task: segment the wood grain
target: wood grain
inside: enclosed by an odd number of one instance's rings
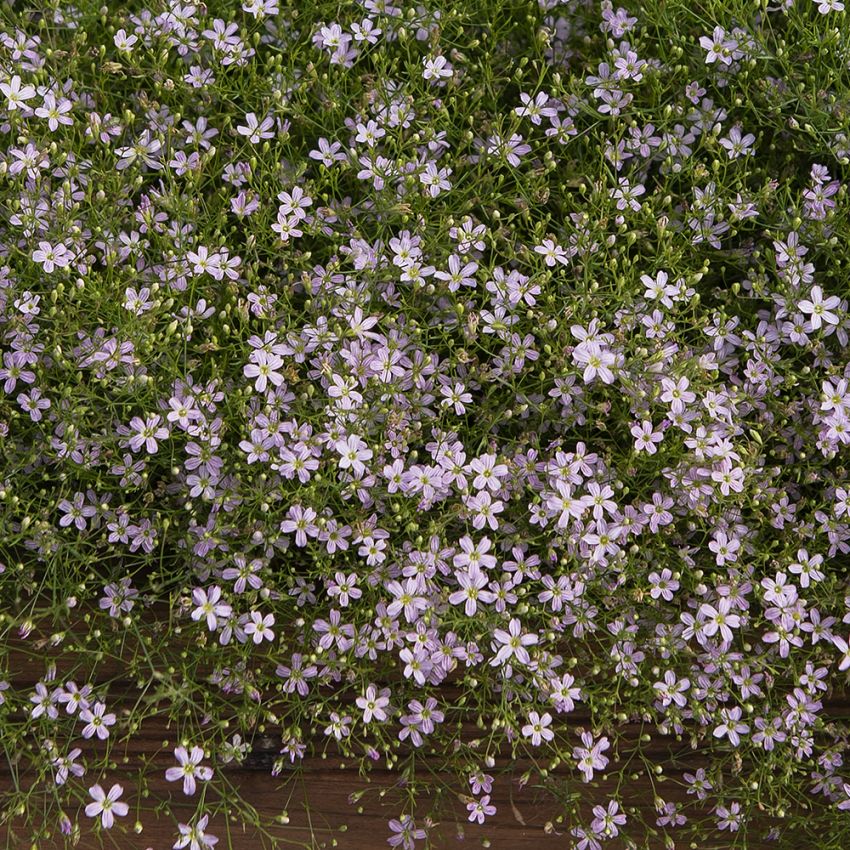
[[[278,823],[263,834],[245,826],[245,819],[236,811],[214,817],[207,830],[220,838],[217,850],[257,850],[276,847],[337,848],[344,850],[376,850],[389,847],[387,821],[400,813],[399,774],[378,764],[365,776],[359,775],[356,764],[333,757],[307,757],[300,767],[271,776],[271,766],[279,753],[280,739],[258,736],[246,761],[239,767],[217,766],[218,776],[269,823],[286,812],[286,823]],[[81,796],[77,819],[84,825],[76,847],[87,850],[108,846],[137,850],[168,850],[177,838],[177,823],[191,820],[198,798],[185,798],[177,786],[164,780],[164,769],[174,764],[175,729],[161,716],[153,716],[112,754],[117,768],[109,771],[108,782],[119,781],[125,788],[124,799],[132,804],[130,815],[120,821],[122,828],[102,833],[102,842],[83,813]],[[432,848],[490,847],[494,850],[544,850],[569,847],[569,822],[556,821],[568,809],[535,781],[523,787],[519,779],[531,763],[504,758],[489,772],[496,777],[491,798],[498,811],[484,826],[467,823],[465,805],[454,790],[419,795],[417,816],[423,818],[438,802],[439,821],[430,832]],[[546,781],[562,792],[579,794],[579,805],[586,814],[594,803],[605,803],[615,793],[649,823],[654,823],[656,793],[668,801],[694,804],[681,783],[682,772],[707,765],[707,755],[693,752],[688,744],[657,736],[640,746],[647,767],[637,766],[637,777],[621,785],[615,775],[585,786],[565,767],[555,770]],[[27,816],[31,822],[43,822],[54,834],[36,841],[18,816],[0,825],[0,837],[6,847],[45,850],[67,846],[55,823],[39,813],[49,800],[50,789],[34,791]],[[118,711],[133,695],[135,685],[119,662],[107,659],[96,667],[102,681],[109,681],[109,710]],[[14,655],[14,687],[28,690],[44,675],[45,657],[28,645]],[[8,762],[0,768],[0,796],[14,787],[33,787],[36,777],[15,769]],[[826,705],[825,715],[837,719],[850,717],[850,700],[834,696]],[[642,729],[638,724],[623,724],[617,736],[636,744]],[[727,850],[731,845],[720,833],[718,843],[702,842],[698,850]],[[746,846],[752,850],[776,846],[753,835]],[[579,709],[569,717],[573,726],[587,724],[589,717]],[[145,772],[148,797],[139,799],[139,777]],[[638,846],[663,849],[663,841],[650,838]],[[654,763],[665,767],[661,781],[649,772]],[[471,725],[462,733],[470,739],[481,732]],[[137,817],[144,827],[139,835],[132,830]],[[447,686],[443,699],[450,703],[454,688]],[[613,850],[620,846],[613,840],[604,846]],[[351,801],[355,792],[364,792],[356,802]],[[85,788],[97,778],[86,776]],[[206,803],[216,802],[210,790]]]

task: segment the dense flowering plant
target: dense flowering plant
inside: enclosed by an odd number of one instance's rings
[[[71,843],[131,832],[156,779],[192,808],[173,822],[174,848],[227,846],[214,821],[224,811],[264,829],[262,818],[227,782],[227,764],[243,762],[258,733],[278,742],[270,781],[287,782],[302,759],[325,752],[399,771],[386,842],[404,850],[429,844],[446,800],[462,798],[470,835],[495,815],[498,785],[517,781],[547,790],[559,846],[587,850],[608,846],[843,846],[850,833],[849,725],[828,703],[844,691],[850,666],[850,204],[850,24],[839,0],[567,0],[291,2],[276,0],[21,3],[4,8],[0,55],[0,740],[20,781],[5,786],[0,815],[11,833],[35,842],[64,833]],[[155,718],[169,719],[177,737],[122,786],[121,752]],[[649,816],[628,797],[628,782],[643,776],[653,790]],[[37,683],[20,678],[24,658],[44,667]],[[524,766],[519,777],[504,770],[505,756]]]

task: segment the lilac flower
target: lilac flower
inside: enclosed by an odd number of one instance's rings
[[[34,87],[27,84],[23,84],[20,76],[14,73],[9,81],[0,83],[0,91],[7,99],[7,110],[12,111],[20,109],[26,101],[36,96],[36,91]]]
[[[232,556],[236,566],[225,568],[221,574],[222,578],[229,581],[234,581],[233,591],[238,594],[245,592],[248,587],[258,591],[264,584],[259,572],[263,569],[263,559],[253,559],[249,562],[240,552]]]
[[[99,601],[99,609],[108,611],[109,616],[116,618],[122,613],[128,613],[134,607],[135,601],[138,596],[138,590],[131,586],[132,580],[128,577],[124,577],[117,583],[110,583],[104,587],[104,595]]]
[[[720,714],[722,722],[714,728],[713,733],[714,737],[718,738],[727,737],[732,745],[737,747],[740,742],[740,736],[747,733],[750,729],[749,725],[741,722],[742,710],[737,706],[731,709],[724,708],[720,709]]]
[[[67,756],[54,756],[52,763],[55,770],[54,779],[55,783],[60,786],[65,784],[70,776],[78,778],[83,776],[85,772],[84,766],[75,762],[82,752],[81,748],[74,748],[68,752]]]
[[[198,621],[205,618],[209,630],[214,631],[218,626],[218,618],[227,619],[231,616],[232,610],[231,606],[221,601],[221,588],[215,585],[208,589],[196,588],[192,591],[192,597],[195,607],[191,614],[193,620]]]
[[[832,636],[832,642],[835,647],[841,651],[842,655],[839,663],[838,670],[843,671],[850,668],[850,643],[849,641],[837,636]]]
[[[201,765],[204,755],[203,748],[194,745],[190,751],[181,745],[173,751],[179,766],[166,769],[165,774],[166,780],[170,782],[183,780],[183,793],[188,796],[194,795],[197,787],[196,781],[210,781],[213,776],[213,770],[206,766]]]
[[[622,177],[618,179],[618,184],[617,188],[610,190],[610,196],[617,201],[616,206],[618,210],[624,210],[628,207],[637,213],[641,208],[641,203],[636,199],[645,193],[645,188],[642,184],[638,184],[633,187],[628,179]]]
[[[455,412],[458,416],[463,415],[466,411],[466,405],[472,404],[472,396],[466,389],[463,383],[456,382],[453,386],[444,385],[441,389],[441,393],[444,397],[440,404],[444,407],[453,407]]]
[[[204,815],[193,825],[178,823],[178,831],[180,836],[173,846],[174,850],[180,850],[187,847],[191,850],[208,850],[216,845],[219,839],[215,836],[205,831],[209,820],[209,815]]]
[[[41,264],[46,274],[52,273],[56,269],[66,268],[70,265],[73,255],[64,244],[60,243],[53,245],[46,241],[39,241],[39,248],[32,252],[32,257],[33,261]]]
[[[552,716],[547,712],[540,716],[537,711],[533,711],[528,714],[528,721],[526,725],[522,727],[522,734],[527,738],[529,738],[533,746],[538,746],[544,741],[551,741],[554,737],[554,732],[549,728],[552,722]]]
[[[603,754],[610,746],[610,742],[604,736],[594,743],[592,733],[582,732],[581,737],[583,746],[573,748],[573,757],[576,761],[578,770],[582,773],[585,782],[590,782],[596,770],[603,770],[610,760]]]
[[[737,42],[733,39],[729,38],[722,27],[716,26],[713,31],[712,37],[710,38],[704,36],[699,39],[700,46],[708,52],[705,59],[706,64],[710,64],[718,61],[724,65],[731,65],[737,49]]]
[[[452,66],[444,56],[425,57],[423,61],[424,68],[423,73],[423,78],[427,81],[434,81],[438,82],[452,77],[453,73]]]
[[[64,514],[59,521],[59,526],[66,527],[73,523],[78,530],[85,530],[87,526],[86,519],[95,516],[97,512],[96,508],[91,505],[85,504],[85,494],[77,492],[74,497],[73,502],[64,499],[59,503],[58,508]]]
[[[576,686],[574,677],[570,673],[566,673],[561,676],[549,680],[548,686],[549,690],[549,698],[557,712],[562,713],[567,713],[573,711],[576,703],[582,699],[582,693],[580,688]]]
[[[107,830],[113,826],[115,817],[122,817],[127,815],[129,811],[129,806],[119,799],[123,793],[123,787],[115,782],[107,793],[98,783],[89,788],[89,794],[94,801],[86,805],[85,810],[86,815],[90,817],[96,817],[100,814],[102,827]]]
[[[657,448],[656,444],[662,442],[663,438],[663,433],[659,431],[655,431],[652,422],[648,421],[644,421],[640,423],[633,425],[630,430],[635,439],[635,447],[636,451],[643,451],[650,455],[657,453]]]
[[[812,287],[809,299],[805,299],[798,302],[797,306],[800,311],[810,316],[809,323],[814,330],[819,330],[824,324],[831,325],[837,325],[839,321],[839,315],[833,311],[840,305],[840,299],[835,295],[824,298],[823,291],[820,286],[816,285]]]
[[[614,354],[597,343],[588,341],[582,343],[574,349],[572,356],[576,363],[584,367],[583,372],[583,378],[586,383],[591,383],[597,376],[605,384],[614,383],[615,375],[611,367],[616,361]]]
[[[335,575],[333,582],[329,583],[328,590],[328,594],[337,601],[341,607],[347,607],[351,600],[355,600],[362,597],[362,590],[357,586],[358,580],[356,573],[351,573],[346,577],[344,573],[338,571]]]
[[[408,623],[412,623],[416,621],[420,612],[427,610],[429,604],[423,593],[423,588],[421,582],[418,578],[408,578],[404,582],[394,581],[387,583],[386,588],[393,596],[393,600],[387,607],[388,615],[393,617],[403,612]]]
[[[149,129],[145,129],[132,145],[117,148],[115,152],[119,159],[116,165],[116,170],[123,171],[138,162],[150,169],[155,170],[161,169],[162,165],[158,157],[162,147],[162,143],[154,137]]]
[[[144,445],[147,454],[155,454],[158,450],[158,440],[166,440],[169,435],[168,429],[160,426],[161,418],[157,413],[144,420],[140,417],[134,417],[130,422],[131,436],[129,442],[129,446],[133,452],[139,452]]]
[[[651,585],[650,596],[655,599],[661,598],[667,601],[672,601],[674,593],[679,589],[680,585],[679,581],[674,578],[672,573],[669,569],[665,568],[660,573],[654,572],[648,576]]]
[[[474,795],[479,795],[482,791],[486,794],[490,794],[492,790],[493,777],[480,770],[477,770],[470,775],[468,780],[471,790]]]
[[[88,698],[92,693],[92,688],[89,684],[79,688],[74,681],[68,681],[65,686],[57,695],[57,701],[61,704],[65,705],[66,713],[70,715],[74,713],[79,709],[88,709],[91,704]]]
[[[467,804],[467,809],[469,813],[468,821],[483,824],[486,818],[495,814],[497,810],[495,806],[490,804],[490,795],[484,795],[479,800],[471,802]]]
[[[116,47],[119,51],[126,52],[131,52],[133,47],[138,41],[138,37],[135,35],[127,35],[126,31],[122,28],[116,31],[113,37],[113,41]]]
[[[415,846],[415,841],[425,839],[427,834],[424,829],[416,827],[415,822],[411,816],[407,814],[402,814],[399,819],[392,819],[387,823],[392,834],[387,840],[391,847],[399,847],[403,850],[414,850]]]
[[[542,256],[547,267],[553,267],[558,263],[565,265],[567,264],[569,255],[561,245],[557,244],[551,239],[544,239],[541,244],[534,247],[534,251]]]
[[[740,541],[734,538],[730,540],[724,531],[716,532],[712,541],[708,545],[709,549],[716,554],[715,561],[718,566],[723,566],[727,563],[732,563],[738,560],[738,553],[741,545]]]
[[[419,175],[419,180],[426,188],[430,197],[435,198],[443,192],[451,188],[451,184],[448,178],[452,173],[452,168],[443,168],[438,170],[434,163],[426,163],[424,170]]]
[[[44,683],[40,682],[35,685],[35,693],[29,698],[34,707],[30,711],[30,717],[35,719],[44,715],[53,720],[58,717],[58,711],[55,706],[56,697],[55,693],[50,693]]]
[[[341,716],[336,712],[330,712],[330,724],[324,730],[325,736],[332,737],[336,740],[339,741],[350,736],[351,732],[350,726],[352,721],[351,717],[347,715]]]
[[[263,640],[274,641],[274,632],[271,627],[275,624],[275,618],[274,614],[270,613],[263,616],[260,612],[252,611],[249,615],[249,620],[244,626],[244,630],[245,634],[252,637],[253,643],[257,645],[261,644]]]
[[[275,673],[284,680],[283,687],[284,692],[289,693],[297,692],[302,697],[306,696],[309,691],[307,680],[316,677],[319,669],[314,665],[303,666],[303,657],[298,653],[293,653],[291,660],[291,667],[279,664]]]
[[[304,508],[299,505],[294,505],[287,512],[288,519],[281,522],[280,530],[285,533],[295,532],[295,539],[296,545],[303,547],[307,545],[307,537],[317,537],[320,529],[312,522],[318,516],[312,508]]]
[[[424,685],[434,666],[432,661],[425,651],[417,647],[413,650],[406,648],[401,650],[399,654],[399,658],[405,665],[403,672],[404,678],[413,678],[416,683],[420,685]]]
[[[29,393],[22,393],[17,396],[17,401],[19,405],[25,412],[29,413],[30,419],[34,422],[38,422],[42,420],[43,416],[42,411],[49,409],[52,403],[49,398],[43,397],[40,389],[36,387],[29,391]]]
[[[357,707],[363,711],[363,722],[367,724],[372,722],[372,720],[383,721],[387,720],[388,716],[385,710],[389,704],[389,689],[382,689],[379,694],[377,686],[370,684],[366,689],[362,696],[357,697],[356,702]]]
[[[653,686],[661,701],[662,706],[665,707],[674,704],[679,707],[684,707],[687,702],[687,698],[684,693],[690,688],[690,680],[686,678],[678,679],[673,671],[669,670],[664,673],[664,682],[656,682]]]
[[[744,819],[740,810],[741,808],[739,803],[736,801],[731,803],[729,807],[719,805],[715,807],[715,813],[718,819],[717,823],[720,830],[728,830],[732,832],[738,831]]]
[[[341,439],[336,442],[334,448],[341,456],[338,463],[341,469],[352,469],[355,475],[362,476],[366,471],[366,467],[363,461],[370,460],[373,456],[373,452],[358,435],[350,435],[345,439]]]
[[[264,139],[272,139],[275,135],[271,128],[274,126],[274,121],[271,115],[267,115],[261,122],[253,112],[249,112],[245,117],[245,123],[237,125],[236,131],[241,136],[247,136],[249,142],[254,145],[258,144]]]
[[[0,371],[0,379],[4,380],[4,391],[9,394],[15,389],[18,380],[28,384],[34,383],[36,377],[35,373],[25,368],[27,361],[20,352],[5,352],[3,355],[3,367]]]
[[[461,589],[449,595],[449,602],[454,605],[464,604],[464,609],[466,616],[471,617],[476,614],[479,602],[486,604],[493,602],[495,598],[493,593],[484,589],[488,583],[488,578],[482,573],[477,565],[473,565],[468,571],[459,571],[456,575],[457,580],[460,585]]]
[[[724,642],[731,643],[733,639],[732,629],[741,626],[741,617],[732,612],[732,605],[729,599],[722,598],[718,600],[717,607],[708,603],[703,603],[699,609],[699,616],[702,622],[702,633],[710,637],[719,632]]]
[[[730,130],[728,137],[720,139],[720,145],[726,149],[728,158],[732,159],[751,154],[752,150],[751,146],[755,140],[755,136],[751,134],[742,135],[741,130],[737,125]]]
[[[810,557],[806,549],[802,548],[797,550],[797,562],[790,564],[788,568],[791,573],[800,576],[800,586],[804,588],[808,588],[812,582],[819,582],[825,579],[825,573],[819,569],[824,560],[823,555],[815,555]]]
[[[150,300],[151,290],[147,287],[143,287],[138,291],[132,287],[125,288],[125,299],[124,306],[127,310],[135,315],[139,316],[153,309],[154,305]]]
[[[472,483],[477,490],[487,488],[496,493],[501,487],[501,479],[508,474],[508,466],[503,463],[498,463],[495,455],[487,454],[470,461],[470,469],[477,474]]]
[[[80,720],[86,725],[82,731],[83,737],[87,739],[95,735],[102,741],[109,737],[109,727],[113,726],[116,722],[116,716],[112,713],[106,713],[106,705],[101,702],[95,702],[91,708],[81,708],[79,715]]]
[[[608,804],[607,808],[599,805],[594,806],[592,810],[593,811],[594,819],[591,824],[591,828],[594,834],[602,836],[606,839],[616,837],[619,833],[619,827],[625,825],[627,818],[625,813],[619,811],[619,803],[612,799]]]
[[[496,653],[491,662],[494,667],[509,661],[514,657],[521,664],[527,665],[531,664],[531,658],[526,647],[536,645],[539,639],[537,634],[523,633],[521,621],[513,617],[509,622],[507,631],[500,629],[495,629],[493,633],[494,641],[494,649]]]

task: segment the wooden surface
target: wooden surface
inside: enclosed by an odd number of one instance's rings
[[[244,820],[238,812],[212,819],[207,830],[220,838],[216,850],[256,850],[267,847],[340,848],[344,850],[376,850],[389,847],[387,821],[400,814],[399,773],[378,764],[366,775],[359,775],[356,763],[344,763],[336,756],[306,758],[299,769],[287,768],[278,777],[271,776],[271,765],[279,753],[280,739],[261,736],[253,740],[252,751],[242,767],[216,765],[217,781],[224,781],[269,821],[286,813],[287,821],[262,834],[243,826]],[[628,769],[638,775],[619,785],[615,775],[585,786],[568,767],[560,767],[546,780],[538,777],[523,788],[518,780],[530,764],[503,760],[488,772],[496,777],[491,797],[498,812],[483,826],[467,823],[464,803],[455,790],[440,795],[439,822],[431,832],[433,848],[489,847],[495,850],[561,850],[570,847],[569,822],[556,822],[568,809],[540,786],[545,781],[554,783],[561,792],[580,794],[579,806],[586,815],[594,803],[605,803],[615,791],[627,806],[639,808],[648,824],[654,823],[656,793],[668,801],[694,803],[680,782],[682,773],[708,764],[705,755],[692,752],[688,743],[659,737],[642,746],[643,766],[637,758]],[[184,798],[178,783],[165,782],[164,770],[174,764],[175,728],[159,717],[152,717],[132,737],[112,750],[115,767],[106,772],[105,785],[118,781],[125,787],[124,800],[131,804],[130,815],[119,820],[121,827],[97,835],[81,808],[87,800],[80,798],[78,819],[83,828],[76,847],[91,850],[102,846],[141,850],[168,850],[177,839],[177,822],[190,822],[200,797]],[[44,673],[44,658],[29,649],[17,659],[13,681],[16,688],[31,689]],[[120,679],[120,667],[107,663],[98,668],[110,681],[110,710],[121,714],[121,687],[129,698],[134,690],[130,681]],[[0,847],[31,848],[33,837],[17,818],[0,828]],[[28,817],[58,832],[58,824],[39,814],[50,788],[34,793]],[[826,715],[846,719],[850,713],[847,700],[832,699],[827,705]],[[728,850],[732,845],[729,834],[716,833],[718,842],[700,842],[699,850]],[[642,730],[638,725],[625,725],[618,731],[624,741],[636,743]],[[66,846],[63,838],[40,838],[34,846],[46,850]],[[0,794],[13,786],[8,763],[0,774]],[[149,778],[148,797],[140,802],[138,781],[141,770]],[[419,801],[419,818],[434,810],[434,794]],[[35,777],[24,772],[16,774],[19,787],[31,787]],[[573,726],[587,725],[587,716],[578,711],[568,717]],[[775,846],[753,838],[745,845],[752,850]],[[654,764],[663,764],[666,778],[659,781],[651,772]],[[663,842],[650,840],[637,846],[662,849]],[[427,773],[427,755],[417,755],[423,774]],[[81,787],[86,788],[99,778],[89,773]],[[609,840],[604,847],[616,850],[624,845]],[[139,835],[133,830],[137,817],[144,827]],[[85,741],[85,749],[104,745]],[[629,834],[643,836],[643,827]],[[355,803],[351,795],[365,792]],[[216,800],[209,790],[206,803]]]
[[[211,819],[208,830],[220,838],[217,850],[252,850],[263,847],[339,848],[343,850],[374,850],[389,847],[387,821],[399,813],[398,806],[379,797],[381,790],[391,792],[399,776],[378,767],[365,779],[353,769],[340,766],[339,759],[306,759],[301,776],[271,778],[267,767],[225,769],[228,782],[253,806],[270,819],[286,811],[289,822],[272,829],[267,836],[242,827],[240,817]],[[569,847],[566,827],[553,822],[559,811],[557,803],[538,788],[520,788],[517,779],[500,775],[494,784],[491,800],[498,812],[483,826],[468,823],[462,803],[447,799],[447,808],[455,808],[455,815],[444,817],[432,833],[432,847],[459,848],[489,846],[495,850],[544,850]],[[173,785],[158,777],[150,784],[151,798],[172,801],[171,815],[154,813],[152,799],[147,800],[148,808],[139,815],[145,829],[138,835],[131,831],[136,812],[132,807],[128,817],[120,820],[129,830],[103,832],[104,845],[137,850],[170,848],[177,837],[176,822],[189,820],[195,809]],[[653,786],[645,776],[627,787],[625,796],[652,816]],[[108,779],[121,782],[125,789],[123,800],[134,801],[138,788],[129,765],[123,770],[113,771]],[[93,850],[102,845],[92,830],[85,829],[93,823],[82,814],[83,830],[78,847]],[[607,793],[614,790],[613,782],[602,782],[587,792],[589,802],[608,800]],[[30,835],[7,835],[7,846],[30,847]],[[39,850],[64,846],[62,841],[41,840],[37,845]],[[369,789],[356,806],[350,801],[351,792]],[[672,790],[662,786],[666,800],[683,797]],[[159,776],[172,762],[164,758]]]

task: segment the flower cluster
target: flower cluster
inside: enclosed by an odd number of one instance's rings
[[[277,744],[271,774],[286,778],[306,755],[330,749],[366,768],[381,760],[404,774],[387,843],[407,850],[422,845],[459,791],[470,822],[487,825],[512,780],[550,790],[551,828],[574,850],[597,850],[613,839],[681,846],[751,835],[839,847],[850,796],[847,723],[828,711],[850,668],[850,316],[848,305],[850,51],[842,2],[794,0],[771,4],[510,0],[282,4],[277,1],[111,4],[86,1],[19,8],[0,30],[0,616],[0,727],[4,744],[38,781],[9,795],[15,833],[39,840],[54,820],[66,831],[124,829],[130,809],[142,811],[152,773],[198,806],[188,823],[174,823],[174,848],[212,848],[221,814],[263,817],[229,794],[225,765],[243,761],[257,728]],[[158,717],[176,722],[180,737],[140,769],[140,794],[117,783],[117,756]],[[45,662],[39,682],[23,683],[14,659],[22,647]],[[654,816],[629,796],[627,779],[652,781]],[[418,791],[437,781],[453,787],[426,813]],[[689,753],[655,757],[680,740]]]

